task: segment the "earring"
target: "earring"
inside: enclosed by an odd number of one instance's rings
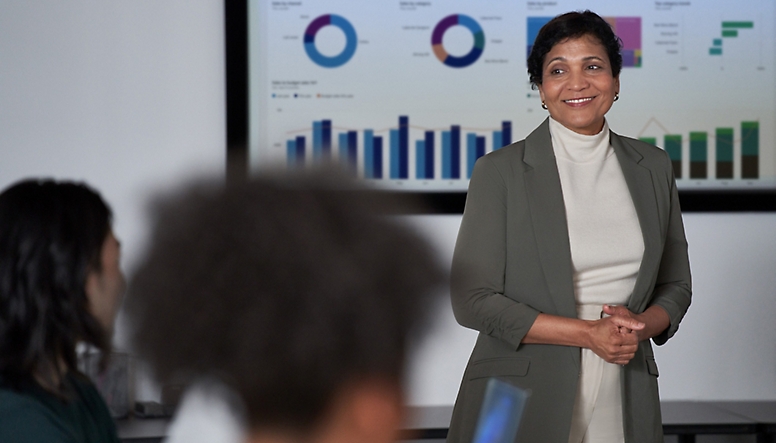
[[[545,110],[549,109],[548,108],[545,102],[546,101],[542,101],[541,103],[541,107]]]
[[[619,93],[616,93],[613,100],[615,102],[619,100]]]

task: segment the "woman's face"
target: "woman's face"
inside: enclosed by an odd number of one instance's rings
[[[87,276],[85,289],[91,313],[109,333],[112,332],[116,315],[122,300],[125,288],[125,278],[120,268],[120,244],[111,230],[104,241],[100,253],[101,270],[90,270]]]
[[[599,133],[603,126],[605,115],[611,107],[615,96],[619,90],[619,78],[612,77],[612,70],[606,50],[594,36],[586,35],[578,38],[566,40],[556,44],[547,54],[544,61],[542,83],[538,86],[542,100],[546,105],[552,118],[567,128],[580,134],[591,135]]]

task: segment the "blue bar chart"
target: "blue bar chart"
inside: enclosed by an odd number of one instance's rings
[[[476,161],[487,153],[512,143],[512,121],[502,121],[496,128],[469,128],[456,124],[443,128],[423,128],[411,125],[409,116],[399,115],[395,127],[379,130],[368,128],[360,130],[336,127],[331,119],[314,120],[308,131],[312,138],[312,145],[308,146],[307,135],[296,135],[286,141],[287,163],[289,168],[312,166],[325,162],[335,162],[366,179],[379,180],[387,179],[394,180],[454,180],[469,179]],[[337,140],[336,155],[332,149],[332,138]],[[384,151],[384,141],[387,136],[387,152]],[[419,137],[413,138],[411,133],[417,133]],[[415,165],[411,169],[411,158]],[[387,164],[383,159],[387,156]]]

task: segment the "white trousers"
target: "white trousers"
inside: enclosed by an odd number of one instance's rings
[[[583,348],[581,352],[581,365],[578,389],[573,413],[569,443],[623,443],[624,439],[622,405],[621,376],[622,369],[620,365],[608,363],[595,354],[592,350]],[[596,320],[601,318],[602,312],[602,305],[577,305],[578,318],[586,320]]]

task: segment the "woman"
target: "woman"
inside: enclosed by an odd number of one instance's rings
[[[76,344],[85,342],[107,353],[115,316],[124,290],[124,278],[119,267],[119,244],[111,230],[111,211],[96,192],[82,184],[29,180],[17,183],[0,194],[0,441],[5,443],[28,442],[118,442],[115,426],[106,405],[92,383],[77,369]]]
[[[687,247],[670,159],[663,150],[633,139],[610,132],[604,115],[619,98],[620,42],[604,19],[589,11],[563,14],[548,22],[539,32],[528,60],[530,79],[538,89],[550,117],[522,141],[481,158],[475,165],[453,260],[451,294],[454,314],[461,325],[481,331],[464,375],[451,423],[448,442],[470,442],[488,376],[499,377],[533,391],[516,439],[522,443],[663,442],[657,382],[658,373],[649,339],[660,345],[673,336],[690,303],[691,288]]]

